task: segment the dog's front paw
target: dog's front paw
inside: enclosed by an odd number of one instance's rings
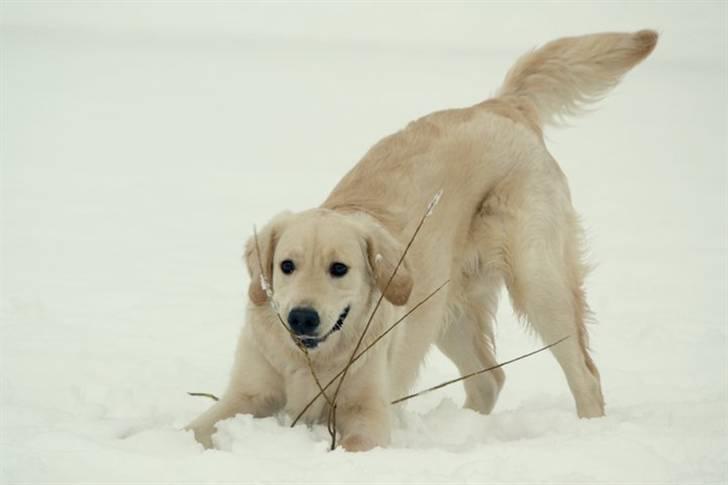
[[[351,434],[342,439],[341,445],[347,452],[357,452],[368,451],[380,445],[370,438],[360,434]]]
[[[195,440],[201,444],[202,444],[205,449],[212,449],[214,446],[212,440],[212,435],[215,431],[215,429],[211,427],[209,428],[188,427],[184,429],[193,431]]]

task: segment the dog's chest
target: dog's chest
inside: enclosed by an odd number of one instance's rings
[[[287,373],[285,377],[285,388],[286,400],[285,411],[291,418],[295,418],[309,403],[319,392],[318,387],[309,370],[307,367],[293,369]],[[310,407],[303,416],[303,420],[308,423],[315,422],[320,422],[325,416],[327,410],[325,399],[319,398]],[[320,382],[324,385],[328,383],[333,374],[325,372],[318,371],[317,376]],[[334,392],[334,385],[327,390],[327,394]]]

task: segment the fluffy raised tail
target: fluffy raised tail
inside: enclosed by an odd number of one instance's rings
[[[564,115],[577,114],[585,104],[598,100],[617,84],[623,75],[652,52],[657,42],[658,34],[651,30],[644,30],[634,33],[603,33],[558,39],[522,56],[507,74],[497,97],[506,100],[516,97],[519,104],[525,101],[533,107],[538,115],[539,125],[550,124]]]

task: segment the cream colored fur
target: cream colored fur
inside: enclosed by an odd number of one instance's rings
[[[265,276],[272,283],[276,302],[284,319],[291,308],[303,305],[315,308],[321,316],[321,334],[331,328],[346,305],[352,307],[343,327],[310,353],[316,371],[325,383],[343,368],[375,302],[431,197],[442,188],[443,198],[417,237],[367,336],[366,344],[448,278],[451,283],[351,368],[339,398],[337,422],[345,450],[364,450],[388,444],[390,437],[390,401],[405,394],[413,384],[427,351],[435,343],[463,374],[496,364],[492,324],[500,288],[505,284],[517,313],[548,343],[569,334],[573,337],[552,349],[571,389],[579,417],[599,417],[605,412],[598,370],[589,355],[586,322],[589,313],[582,286],[587,269],[582,259],[582,234],[564,174],[546,149],[541,133],[543,125],[605,94],[631,68],[652,52],[658,37],[652,30],[631,34],[613,33],[558,39],[522,57],[510,71],[497,97],[468,108],[443,111],[425,116],[376,144],[340,182],[320,208],[279,215],[262,230],[259,238]],[[302,354],[275,318],[262,287],[252,239],[245,250],[251,278],[247,322],[240,337],[229,386],[222,399],[189,425],[198,440],[209,448],[217,421],[242,413],[266,417],[281,410],[295,416],[318,391]],[[500,369],[465,382],[466,406],[486,414],[492,410],[505,378]],[[322,422],[327,414],[323,398],[304,417],[309,422]],[[351,267],[344,278],[331,278],[327,268],[336,260]],[[296,271],[288,276],[280,271],[280,262],[287,258],[296,262]]]

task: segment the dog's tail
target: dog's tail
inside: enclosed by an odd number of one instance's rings
[[[499,99],[516,101],[522,107],[524,102],[537,114],[539,126],[555,122],[565,115],[578,114],[586,104],[598,100],[617,84],[623,75],[652,52],[657,42],[658,34],[651,30],[642,30],[635,33],[603,33],[557,39],[522,56],[506,75],[504,82],[498,93]]]

